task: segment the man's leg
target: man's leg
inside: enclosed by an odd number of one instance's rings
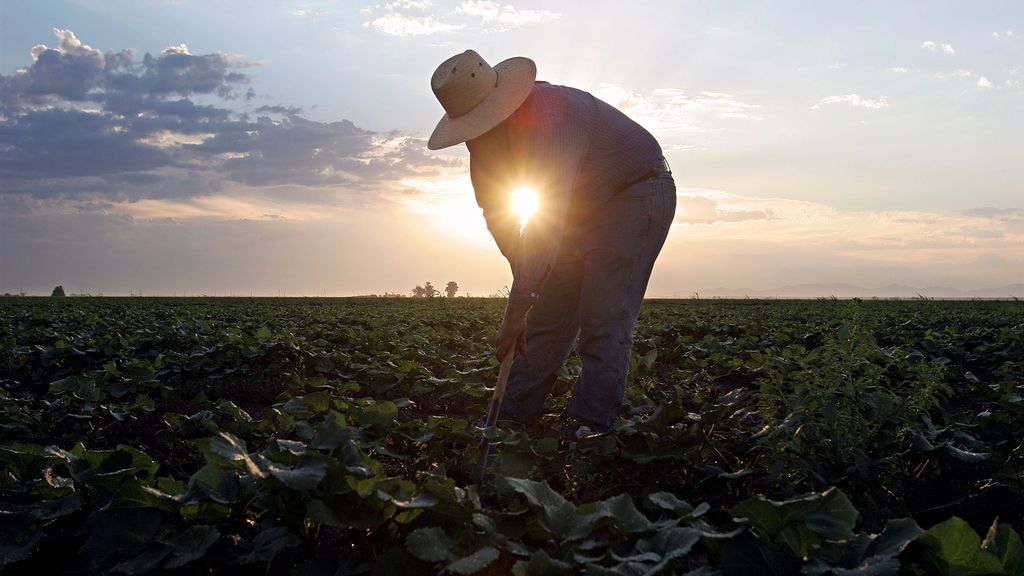
[[[633,186],[619,193],[583,234],[584,266],[580,303],[581,327],[579,349],[583,370],[579,381],[574,389],[569,409],[570,414],[599,432],[611,428],[623,401],[633,336],[633,329],[654,264],[664,242],[674,215],[676,198],[674,181],[666,174]]]
[[[572,248],[573,241],[570,237],[568,244],[560,255],[547,280],[537,302],[528,314],[526,328],[527,354],[516,358],[511,371],[500,417],[528,423],[541,413],[556,377],[556,373],[570,353],[579,332],[579,320],[578,309],[583,268],[582,261]]]

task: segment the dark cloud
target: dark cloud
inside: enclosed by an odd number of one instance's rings
[[[979,207],[962,211],[967,216],[991,219],[999,223],[1007,229],[1017,232],[1024,232],[1024,208]]]
[[[678,200],[676,221],[681,223],[702,224],[711,224],[717,222],[734,222],[750,220],[772,219],[772,211],[752,210],[732,211],[720,209],[715,201],[703,196],[680,196]]]
[[[273,105],[263,105],[255,109],[255,113],[260,114],[275,114],[288,116],[289,115],[296,115],[301,114],[302,111],[300,107],[293,106]]]
[[[316,122],[299,116],[300,108],[282,105],[263,105],[248,113],[227,106],[231,99],[251,96],[250,78],[243,70],[252,65],[236,56],[223,53],[195,55],[184,44],[138,58],[132,49],[106,53],[82,43],[71,31],[54,29],[60,43],[55,49],[40,45],[32,48],[32,64],[0,79],[0,192],[42,197],[86,197],[113,200],[201,196],[221,189],[227,180],[254,186],[343,187],[368,194],[388,181],[434,171],[448,163],[425,153],[422,141],[361,129],[350,121]],[[202,104],[193,100],[197,95],[206,98]]]
[[[1008,208],[986,207],[980,207],[966,210],[963,213],[968,216],[990,218],[1002,220],[1024,220],[1024,208]]]

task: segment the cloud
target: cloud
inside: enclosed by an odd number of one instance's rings
[[[979,76],[979,78],[976,85],[979,90],[991,90],[995,88],[995,84],[983,76]]]
[[[818,110],[824,105],[844,103],[852,107],[861,107],[869,109],[884,109],[889,107],[889,100],[884,96],[876,99],[866,98],[858,94],[848,94],[844,95],[837,95],[829,96],[821,100],[817,103],[811,106],[811,109]]]
[[[1024,208],[1008,208],[986,207],[979,207],[963,211],[964,215],[969,217],[990,219],[1020,234],[1024,234]]]
[[[525,10],[517,9],[511,5],[502,5],[489,0],[465,0],[455,10],[456,14],[479,17],[484,25],[490,25],[499,31],[503,31],[521,27],[530,24],[553,20],[561,17],[560,13],[544,10]]]
[[[395,36],[415,36],[430,35],[445,32],[449,32],[462,29],[463,25],[446,23],[433,16],[410,16],[395,12],[390,12],[382,16],[367,22],[363,25],[383,33]]]
[[[964,69],[957,69],[953,71],[948,73],[936,73],[935,78],[942,80],[954,78],[966,78],[971,76],[973,74],[969,71]]]
[[[137,58],[133,50],[104,53],[80,42],[71,31],[57,29],[58,48],[34,47],[32,64],[0,78],[4,98],[0,103],[0,193],[18,195],[100,201],[135,201],[145,198],[192,198],[216,194],[237,183],[257,187],[287,186],[316,188],[326,199],[338,193],[372,196],[410,176],[439,173],[453,162],[427,155],[420,140],[362,129],[349,121],[317,122],[300,117],[298,108],[273,104],[257,107],[250,113],[227,106],[234,99],[248,93],[249,77],[240,70],[252,66],[237,56],[220,53],[195,55],[183,44]],[[211,103],[197,104],[192,98],[198,95]]]
[[[592,91],[594,95],[614,106],[648,129],[656,132],[679,131],[709,131],[723,120],[762,120],[762,106],[744,102],[729,93],[707,92],[691,93],[685,90],[676,88],[659,88],[645,93],[630,90],[608,83],[602,83]]]
[[[718,222],[739,222],[749,220],[758,220],[769,219],[773,216],[771,210],[743,210],[737,209],[727,210],[721,209],[716,201],[708,197],[697,195],[680,195],[678,199],[675,221],[680,223],[695,224],[712,224]]]
[[[1024,241],[1024,209],[984,207],[950,213],[907,210],[843,210],[822,203],[784,198],[757,198],[708,189],[681,189],[677,212],[677,222],[703,223],[732,222],[729,226],[698,226],[680,229],[680,234],[688,239],[712,241],[730,240],[771,243],[781,245],[816,245],[871,259],[928,261],[929,255],[938,256],[931,262],[964,260],[987,250],[1020,259],[1019,243]]]
[[[894,72],[892,73],[902,74],[906,73],[908,71],[905,67],[895,66],[890,68],[889,67],[889,71]]]
[[[222,53],[192,55],[185,44],[168,47],[157,56],[146,53],[141,61],[137,61],[133,50],[103,53],[81,42],[71,30],[53,29],[60,43],[55,49],[40,44],[31,49],[32,64],[0,79],[3,90],[2,104],[6,107],[52,104],[64,101],[80,102],[89,100],[98,101],[106,97],[116,97],[120,102],[137,101],[143,98],[161,98],[199,94],[211,94],[224,98],[233,98],[250,93],[244,90],[250,78],[239,69],[252,66],[231,54]]]
[[[362,24],[383,33],[395,36],[424,36],[466,29],[486,33],[503,32],[560,18],[560,13],[547,10],[537,10],[519,9],[512,5],[499,3],[488,0],[465,0],[444,15],[433,14],[409,15],[407,11],[414,10],[422,13],[432,6],[431,2],[424,0],[400,0],[364,8],[363,13],[369,15],[382,14]]]
[[[1014,38],[1016,35],[1015,31],[1011,30],[1007,30],[1001,33],[997,31],[992,33],[993,37],[999,38],[1000,36],[1008,38]]]
[[[954,54],[955,50],[953,46],[947,43],[939,44],[933,41],[929,40],[922,43],[921,48],[927,51],[936,52],[940,51],[947,54]]]

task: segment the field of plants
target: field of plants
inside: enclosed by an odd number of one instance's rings
[[[580,366],[572,357],[561,374],[549,414],[530,427],[473,428],[484,412],[499,368],[491,349],[504,302],[484,299],[344,299],[0,298],[0,572],[7,574],[301,574],[734,575],[1024,574],[1024,303],[1013,302],[865,301],[648,301],[638,324],[627,401],[613,431],[570,442],[558,437],[568,390]],[[481,484],[473,474],[481,433],[492,439],[488,473]]]

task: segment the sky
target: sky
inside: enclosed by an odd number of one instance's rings
[[[653,298],[713,293],[716,288],[763,290],[798,284],[904,285],[972,290],[1024,282],[1024,8],[1020,1],[665,1],[401,0],[379,3],[357,1],[7,0],[0,4],[0,292],[46,294],[59,283],[71,294],[355,295],[410,292],[416,284],[458,282],[460,294],[493,295],[512,282],[507,264],[491,240],[473,198],[465,146],[430,152],[424,144],[443,111],[430,90],[429,78],[440,61],[472,48],[492,64],[517,55],[535,59],[539,79],[583,89],[617,107],[655,134],[673,169],[678,188],[678,211],[647,291]]]

